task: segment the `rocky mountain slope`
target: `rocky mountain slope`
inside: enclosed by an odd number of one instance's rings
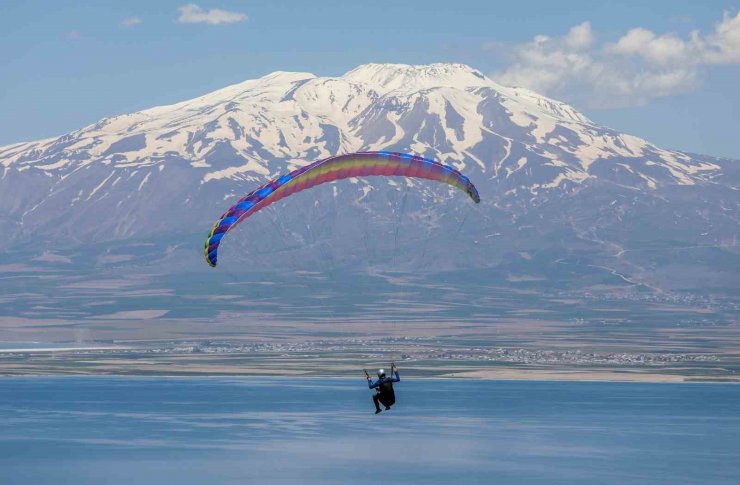
[[[200,248],[209,226],[231,202],[265,180],[320,158],[361,149],[411,152],[453,165],[477,184],[483,203],[473,208],[465,198],[433,183],[386,178],[343,181],[289,197],[240,226],[222,248],[221,263],[240,268],[325,269],[330,268],[424,270],[488,268],[510,283],[525,280],[602,285],[621,284],[661,291],[684,289],[730,289],[737,286],[738,191],[738,162],[662,149],[642,139],[595,124],[572,107],[524,89],[501,86],[474,69],[460,64],[407,65],[367,64],[338,77],[319,77],[306,73],[277,72],[180,103],[112,117],[60,137],[0,147],[0,228],[5,236],[4,262],[68,259],[91,269],[125,262],[128,269],[146,267],[148,271],[210,270],[201,259]]]

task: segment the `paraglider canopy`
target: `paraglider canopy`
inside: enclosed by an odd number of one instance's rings
[[[404,153],[379,151],[351,153],[323,159],[276,178],[259,187],[240,199],[216,221],[206,239],[204,249],[204,255],[207,263],[212,267],[216,267],[219,246],[224,236],[235,226],[258,211],[283,198],[306,189],[328,182],[353,177],[378,176],[396,176],[434,180],[463,190],[476,203],[480,202],[478,191],[468,178],[453,168],[432,160]]]

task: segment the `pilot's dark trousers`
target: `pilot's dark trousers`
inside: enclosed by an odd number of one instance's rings
[[[394,393],[377,393],[373,395],[373,401],[378,412],[380,409],[379,403],[383,404],[388,410],[395,402],[395,397]]]

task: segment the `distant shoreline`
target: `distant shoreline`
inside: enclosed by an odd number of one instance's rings
[[[394,359],[399,365],[403,376],[416,379],[429,379],[600,382],[695,383],[699,382],[740,383],[740,355],[736,352],[678,352],[672,348],[643,350],[615,349],[584,351],[579,348],[537,348],[446,344],[436,339],[407,339],[397,342],[352,339],[292,340],[276,342],[258,341],[254,342],[232,341],[97,342],[93,345],[69,342],[59,343],[24,342],[8,343],[0,351],[0,376],[87,376],[195,377],[199,376],[317,378],[337,377],[365,379],[361,368],[387,368]]]
[[[581,371],[577,372],[553,371],[521,372],[513,369],[506,372],[479,370],[435,375],[404,375],[405,379],[422,380],[498,381],[565,382],[590,382],[668,384],[740,384],[740,379],[724,378],[714,378],[703,376],[690,376],[608,372],[609,373]],[[342,374],[330,374],[322,375],[310,373],[275,374],[254,372],[234,373],[122,373],[41,373],[27,374],[0,372],[0,378],[57,378],[90,377],[169,379],[210,378],[304,379],[310,380],[325,379],[356,379],[361,382],[365,377]]]

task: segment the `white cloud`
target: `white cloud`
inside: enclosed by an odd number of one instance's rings
[[[648,29],[636,28],[630,30],[614,44],[608,45],[604,48],[606,52],[620,55],[640,57],[647,61],[657,65],[668,66],[683,62],[693,63],[701,59],[702,41],[697,33],[692,33],[689,39],[685,41],[674,34],[666,34],[658,36]]]
[[[534,36],[533,41],[510,48],[511,61],[507,68],[491,76],[503,84],[527,87],[536,91],[577,102],[592,107],[615,107],[644,104],[657,97],[670,96],[699,88],[708,65],[740,64],[740,13],[733,16],[726,13],[710,34],[702,36],[700,32],[694,30],[685,39],[673,33],[657,34],[645,28],[632,28],[615,42],[598,44],[596,36],[588,22],[572,27],[563,37]]]
[[[740,12],[733,17],[725,11],[723,17],[723,21],[718,24],[714,32],[705,40],[706,44],[706,60],[711,63],[720,64],[740,63]]]
[[[582,50],[590,48],[595,41],[595,37],[589,22],[584,22],[572,28],[571,28],[564,38],[564,44],[575,50]]]
[[[121,21],[120,25],[125,28],[132,27],[138,25],[142,23],[142,20],[138,17],[129,17]]]
[[[67,32],[66,36],[68,40],[78,40],[82,39],[82,36],[80,32],[76,30],[72,30]]]
[[[180,14],[177,21],[180,23],[187,23],[191,24],[200,23],[206,23],[212,25],[227,24],[241,22],[247,20],[247,15],[243,13],[226,11],[221,9],[213,8],[215,9],[206,10],[195,4],[188,4],[177,8]]]
[[[524,86],[539,92],[557,92],[567,87],[571,77],[580,76],[594,63],[588,50],[594,41],[589,22],[584,23],[574,27],[562,38],[553,38],[539,34],[530,42],[514,49],[514,56],[515,62],[505,71],[494,76],[498,81],[504,84],[515,86]]]

